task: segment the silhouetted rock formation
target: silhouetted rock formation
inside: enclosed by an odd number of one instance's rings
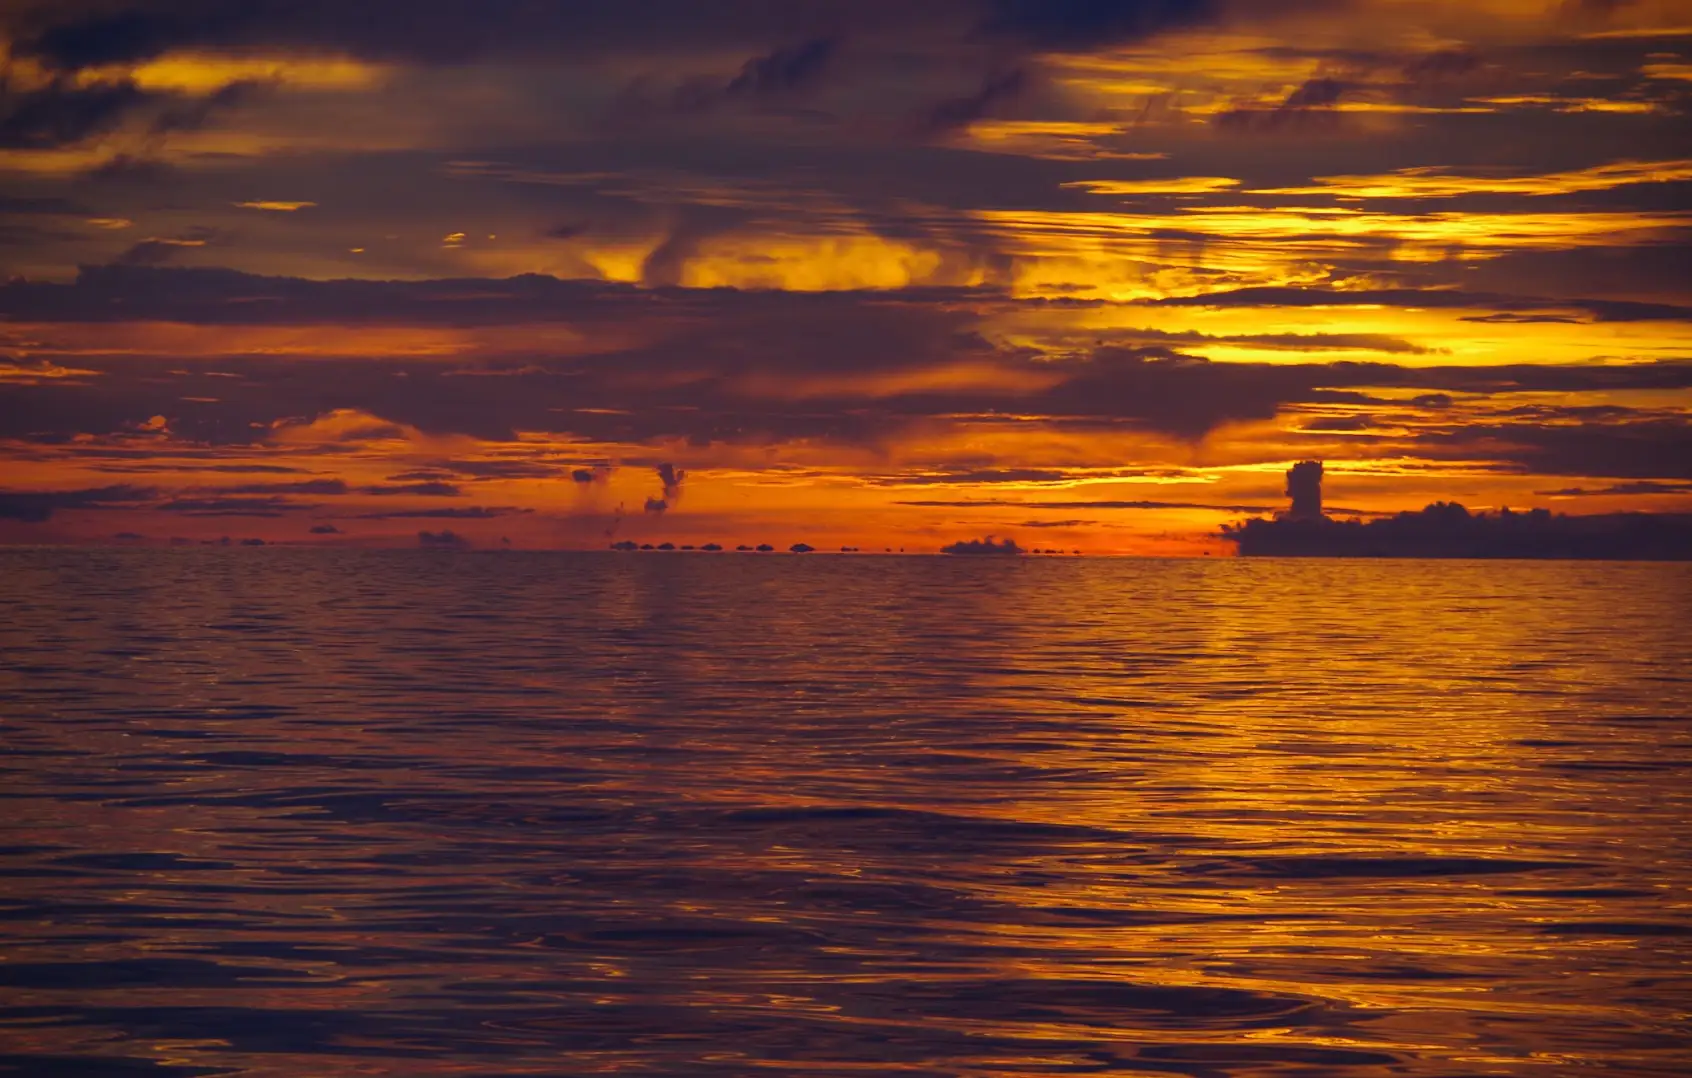
[[[1581,516],[1554,515],[1543,508],[1524,512],[1472,513],[1461,504],[1444,502],[1368,522],[1331,520],[1321,514],[1321,464],[1303,461],[1287,473],[1292,510],[1277,519],[1254,518],[1222,528],[1222,537],[1236,543],[1241,556],[1590,559],[1601,560],[1692,560],[1692,514],[1625,513]]]
[[[942,547],[940,553],[954,555],[988,555],[1011,556],[1023,554],[1024,550],[1017,545],[1013,539],[1007,538],[1001,541],[996,541],[990,536],[983,540],[968,540],[955,542]]]

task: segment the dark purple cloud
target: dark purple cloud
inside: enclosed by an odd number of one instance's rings
[[[822,74],[841,46],[837,38],[819,37],[782,48],[747,61],[738,75],[727,84],[724,93],[731,97],[771,98],[794,93],[815,82]]]
[[[1216,17],[1224,5],[1211,0],[990,0],[981,30],[1037,51],[1091,51],[1151,35],[1164,30],[1189,26]]]
[[[533,513],[533,509],[507,506],[474,506],[432,509],[399,510],[358,514],[350,519],[367,520],[424,519],[481,520]]]
[[[458,486],[450,483],[434,481],[423,481],[410,483],[375,485],[360,488],[360,493],[374,495],[392,496],[396,495],[442,497],[458,497],[462,492]]]
[[[154,507],[160,511],[197,516],[234,516],[277,517],[289,512],[308,510],[318,508],[317,503],[305,503],[279,496],[203,496],[176,498]]]
[[[149,100],[150,96],[128,81],[84,87],[56,80],[45,87],[20,93],[0,90],[0,149],[48,149],[75,144],[110,130],[132,109]]]
[[[41,491],[0,491],[0,520],[12,520],[33,523],[47,521],[57,510],[74,509],[102,509],[125,508],[158,497],[157,489],[127,485],[113,485],[104,487],[75,490]]]

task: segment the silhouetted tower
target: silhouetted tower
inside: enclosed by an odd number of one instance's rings
[[[1289,519],[1302,520],[1323,519],[1322,490],[1323,465],[1320,461],[1308,460],[1299,462],[1286,472],[1286,494],[1291,500],[1291,506],[1287,515]]]

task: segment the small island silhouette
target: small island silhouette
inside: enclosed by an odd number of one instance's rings
[[[1422,508],[1368,521],[1331,519],[1323,510],[1321,487],[1324,467],[1320,461],[1302,461],[1286,472],[1290,509],[1274,518],[1254,518],[1222,527],[1221,537],[1235,543],[1241,556],[1558,559],[1619,560],[1692,560],[1692,514],[1621,513],[1569,516],[1538,508],[1527,511],[1472,512],[1460,503],[1437,502]]]

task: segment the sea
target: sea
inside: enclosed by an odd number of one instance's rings
[[[1206,1078],[1688,1075],[1692,1064],[1692,565],[1524,561],[1014,558],[311,549],[0,549],[0,1074],[110,1078],[185,1076],[1188,1076]]]

